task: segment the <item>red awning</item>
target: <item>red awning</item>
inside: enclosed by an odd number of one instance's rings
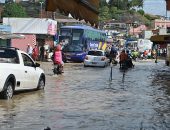
[[[64,12],[67,16],[70,13],[74,18],[80,20],[84,19],[85,21],[90,23],[93,26],[98,26],[98,12],[99,4],[99,0],[46,0],[46,11],[50,11],[55,12],[57,8],[58,9],[62,12]]]

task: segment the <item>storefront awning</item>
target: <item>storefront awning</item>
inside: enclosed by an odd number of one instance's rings
[[[17,38],[21,39],[19,38],[25,38],[25,36],[20,34],[15,34],[7,32],[0,32],[0,39],[19,39]]]
[[[84,20],[83,19],[87,22],[89,22],[92,26],[96,26],[97,28],[98,24],[98,12],[99,4],[99,0],[46,0],[46,11],[50,11],[55,12],[57,8],[58,9],[62,12],[63,12],[67,15],[71,14],[73,18],[80,20]]]
[[[154,43],[157,44],[165,44],[169,43],[170,45],[170,35],[154,35],[156,36],[151,36],[150,40]]]

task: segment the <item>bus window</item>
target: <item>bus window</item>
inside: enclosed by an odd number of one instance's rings
[[[82,42],[82,40],[83,30],[79,29],[73,29],[72,32],[73,35],[72,40],[72,44],[81,44]]]
[[[71,36],[71,29],[61,29],[60,34],[60,35],[65,36]]]

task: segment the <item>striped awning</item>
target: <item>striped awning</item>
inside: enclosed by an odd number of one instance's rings
[[[50,11],[55,12],[57,8],[58,9],[62,12],[63,12],[67,15],[71,14],[73,17],[74,18],[79,20],[83,20],[83,19],[87,22],[89,22],[92,26],[96,26],[97,28],[98,24],[98,14],[99,4],[99,0],[46,0],[46,11]]]

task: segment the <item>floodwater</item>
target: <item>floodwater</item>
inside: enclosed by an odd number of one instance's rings
[[[165,66],[163,61],[161,61],[156,64],[152,61],[143,61],[139,62],[135,62],[135,68],[129,70],[124,73],[119,70],[119,66],[113,66],[112,71],[112,81],[110,75],[111,67],[103,68],[90,67],[84,68],[82,63],[69,63],[65,64],[65,74],[58,76],[52,74],[51,63],[43,63],[42,66],[45,70],[46,76],[46,87],[44,91],[37,91],[21,92],[14,95],[13,99],[8,101],[4,100],[0,100],[0,130],[43,130],[48,127],[52,130],[170,130],[170,68]]]

